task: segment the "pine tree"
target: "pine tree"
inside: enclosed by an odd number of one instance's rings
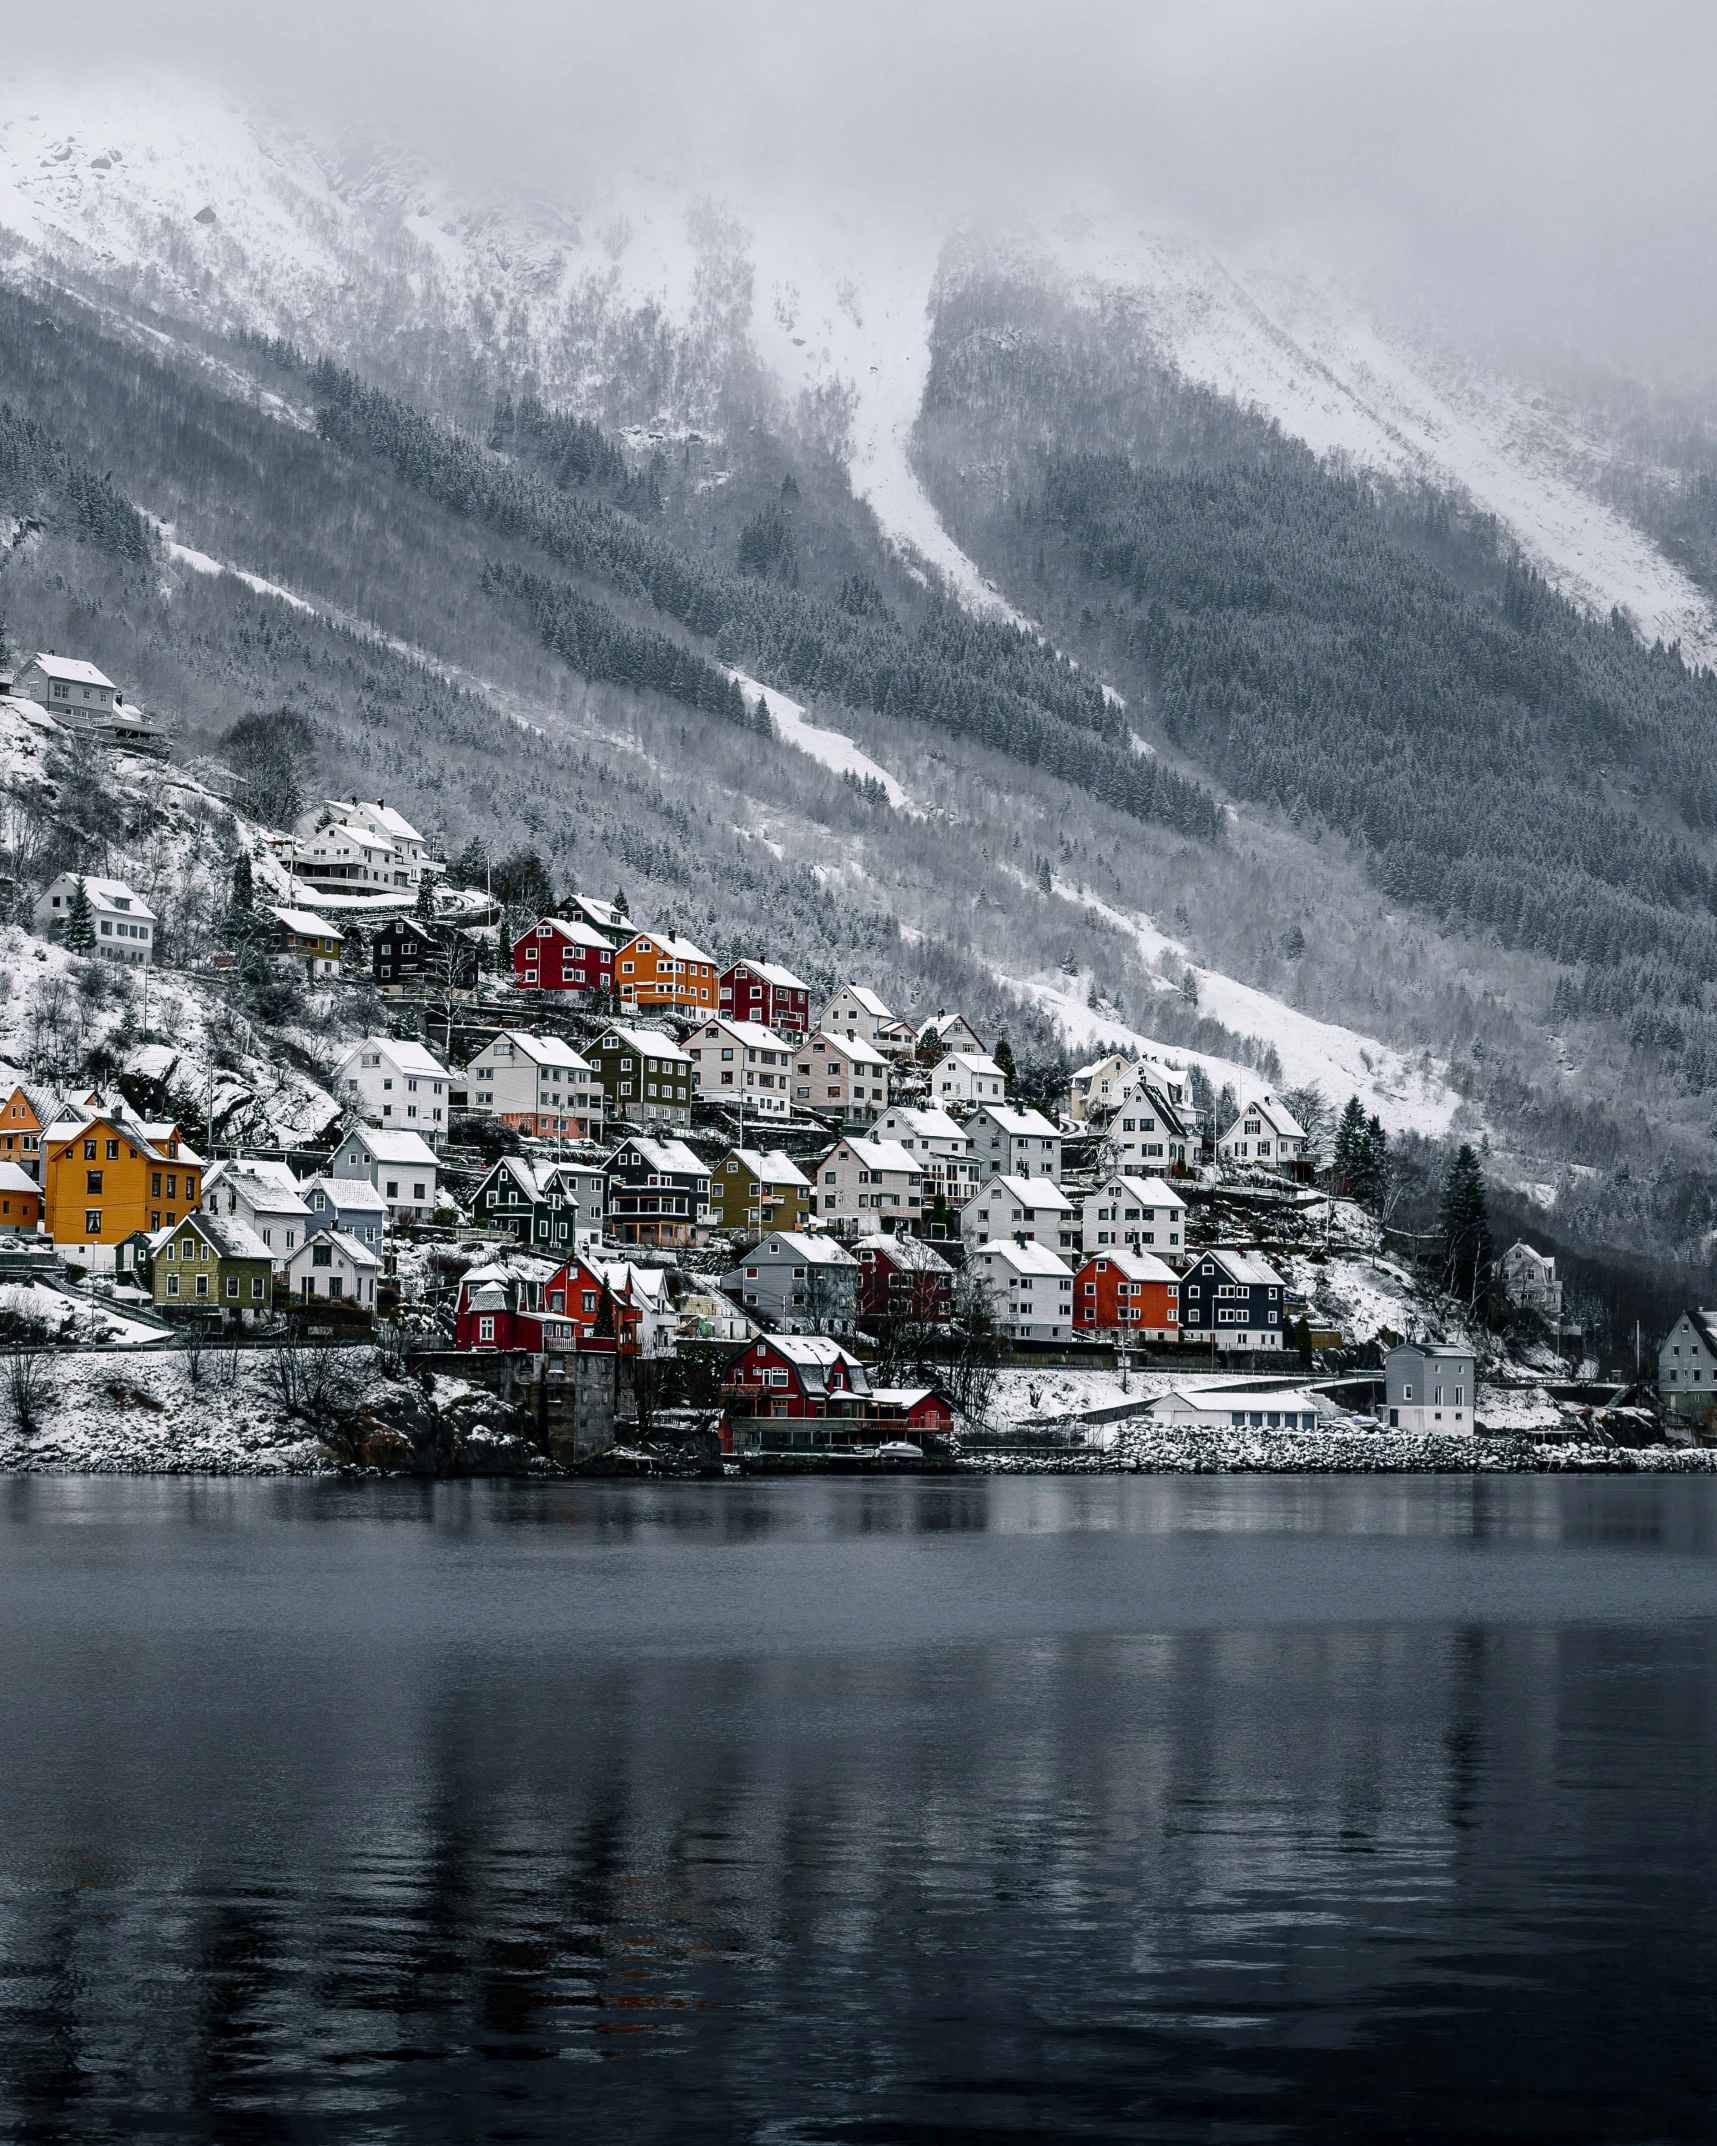
[[[1011,1093],[1016,1085],[1016,1064],[1008,1039],[1004,1036],[998,1041],[993,1054],[995,1062],[1003,1073],[1006,1090]]]
[[[1451,1163],[1445,1183],[1440,1218],[1445,1250],[1445,1283],[1451,1293],[1477,1310],[1485,1304],[1492,1281],[1492,1246],[1483,1176],[1473,1147],[1463,1143]]]
[[[70,901],[64,932],[64,945],[68,951],[86,955],[94,949],[95,933],[93,915],[84,879],[80,876],[76,881]]]
[[[1366,1206],[1381,1219],[1388,1203],[1394,1168],[1387,1135],[1378,1117],[1374,1114],[1366,1127],[1361,1160],[1361,1168],[1366,1190]]]
[[[416,921],[430,925],[435,921],[434,884],[432,875],[423,870],[420,878],[413,915]]]
[[[455,884],[470,888],[481,888],[487,884],[488,866],[486,848],[480,837],[474,836],[460,853],[454,862],[450,876]]]
[[[1356,1093],[1350,1097],[1341,1114],[1333,1143],[1332,1172],[1337,1190],[1352,1190],[1365,1139],[1365,1114]]]
[[[616,918],[629,921],[629,907],[624,887],[617,887],[611,905]]]
[[[498,974],[507,975],[511,973],[513,965],[511,932],[507,916],[504,909],[499,922],[496,950],[496,970]]]

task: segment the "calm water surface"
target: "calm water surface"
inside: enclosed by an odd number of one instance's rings
[[[815,1485],[395,1486],[75,1480],[0,1483],[0,2137],[73,2141],[745,2140],[764,2146],[952,2139],[1708,2141],[1717,2127],[1717,1481],[1111,1478]]]

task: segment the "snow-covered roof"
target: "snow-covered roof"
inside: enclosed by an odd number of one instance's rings
[[[896,1235],[879,1232],[856,1239],[853,1248],[857,1253],[866,1250],[885,1253],[894,1265],[903,1270],[934,1273],[951,1273],[951,1266],[928,1241],[905,1232]]]
[[[227,1166],[217,1179],[211,1170],[204,1182],[205,1196],[223,1190],[235,1194],[253,1208],[274,1215],[309,1216],[312,1211],[294,1181],[283,1186],[272,1171],[254,1168],[240,1161]]]
[[[526,932],[520,934],[519,943],[530,938],[552,937],[566,940],[578,946],[610,950],[611,942],[602,932],[585,922],[551,916],[543,918]]]
[[[603,1031],[602,1043],[610,1036],[618,1037],[623,1045],[643,1055],[691,1063],[687,1052],[664,1031],[612,1024]]]
[[[969,1137],[963,1128],[945,1112],[939,1109],[900,1106],[889,1111],[881,1123],[883,1129],[909,1132],[918,1139],[954,1142],[962,1151],[969,1147]]]
[[[1422,1359],[1442,1359],[1467,1360],[1473,1356],[1473,1349],[1465,1346],[1427,1342],[1404,1342],[1389,1350],[1387,1359],[1403,1353],[1410,1353]],[[1699,1314],[1703,1318],[1717,1319],[1717,1314]]]
[[[1232,1281],[1280,1287],[1286,1286],[1281,1276],[1260,1255],[1224,1248],[1207,1248],[1196,1255],[1198,1262],[1213,1261]]]
[[[46,677],[64,682],[115,690],[114,683],[92,663],[79,659],[71,659],[44,652],[37,652],[28,664],[19,666],[20,671],[33,666],[40,669]]]
[[[436,1158],[433,1151],[418,1134],[405,1130],[384,1129],[359,1124],[347,1137],[351,1141],[360,1144],[374,1160],[382,1162],[407,1163],[435,1168]]]
[[[867,1064],[877,1067],[886,1067],[890,1061],[863,1038],[851,1038],[820,1031],[818,1036],[809,1040],[814,1043],[819,1040],[827,1042],[830,1052],[843,1055],[855,1064]],[[802,1042],[797,1048],[803,1050],[807,1046]]]
[[[922,1174],[922,1165],[916,1156],[894,1141],[873,1141],[850,1137],[838,1144],[847,1149],[862,1167],[870,1170],[912,1174]]]
[[[1278,1137],[1302,1139],[1306,1137],[1304,1129],[1282,1103],[1269,1093],[1246,1101],[1222,1137],[1224,1141],[1232,1138],[1244,1117],[1250,1113],[1263,1117]]]
[[[1086,1198],[1101,1198],[1109,1196],[1118,1190],[1122,1197],[1138,1201],[1142,1205],[1184,1210],[1186,1202],[1158,1177],[1140,1178],[1122,1173],[1107,1178]]]
[[[851,996],[863,1012],[875,1019],[891,1020],[896,1018],[877,993],[868,987],[857,984],[848,984],[842,987],[843,991]]]
[[[347,1233],[323,1230],[310,1237],[289,1257],[286,1263],[289,1269],[314,1265],[313,1247],[332,1244],[352,1265],[380,1270],[382,1264],[380,1256]]]
[[[94,910],[117,910],[132,918],[155,919],[155,911],[126,883],[116,879],[82,875],[82,884]],[[49,891],[62,885],[75,887],[80,875],[68,872],[60,875],[51,885]]]
[[[300,935],[339,938],[343,936],[338,927],[309,911],[283,907],[270,907],[270,914],[287,929]]]
[[[809,988],[802,980],[786,968],[778,964],[743,958],[733,966],[756,976],[776,988],[791,989],[808,992]]]
[[[688,1040],[688,1046],[717,1031],[746,1048],[792,1053],[797,1045],[764,1024],[719,1014],[704,1022]]]
[[[17,1164],[12,1162],[0,1162],[0,1191],[39,1194],[40,1190],[34,1179]]]
[[[563,1038],[552,1036],[539,1036],[522,1030],[507,1030],[504,1036],[493,1039],[469,1064],[467,1072],[490,1056],[501,1042],[509,1043],[517,1053],[535,1064],[590,1071],[589,1062]]]
[[[803,1233],[778,1231],[768,1234],[758,1248],[760,1252],[767,1247],[783,1249],[792,1257],[805,1259],[807,1263],[832,1267],[857,1267],[858,1261],[833,1238],[807,1235]]]
[[[407,842],[422,842],[423,836],[403,815],[380,800],[374,801],[330,799],[326,801],[340,819],[349,820],[360,814],[396,840]]]
[[[1123,1052],[1115,1051],[1076,1069],[1072,1077],[1075,1081],[1093,1079],[1105,1068],[1132,1063]]]
[[[811,1182],[783,1150],[764,1151],[737,1147],[727,1153],[739,1161],[743,1169],[766,1184],[787,1184],[809,1189]]]
[[[385,1036],[368,1036],[351,1049],[341,1061],[338,1071],[342,1076],[365,1051],[382,1055],[399,1071],[408,1075],[446,1079],[449,1071],[421,1042],[400,1040]]]
[[[679,1141],[658,1141],[642,1134],[628,1136],[615,1152],[615,1156],[628,1147],[644,1158],[648,1170],[659,1173],[710,1175],[709,1168],[686,1143]]]
[[[387,1212],[387,1199],[366,1179],[348,1179],[319,1175],[305,1182],[301,1189],[306,1198],[313,1192],[320,1191],[336,1211],[369,1211],[385,1216]]]
[[[235,1217],[216,1217],[193,1209],[180,1224],[169,1226],[163,1235],[170,1238],[175,1230],[190,1224],[209,1241],[219,1257],[239,1259],[272,1260],[270,1249],[254,1231]]]
[[[996,1187],[1026,1206],[1071,1212],[1075,1204],[1058,1182],[1047,1177],[1027,1178],[998,1172],[985,1178],[974,1196],[974,1200],[982,1200]]]
[[[944,1066],[955,1065],[963,1068],[973,1075],[983,1075],[1003,1079],[1002,1070],[992,1057],[976,1053],[950,1052],[939,1063]]]
[[[1284,1411],[1320,1413],[1331,1410],[1327,1397],[1299,1389],[1263,1389],[1247,1386],[1225,1387],[1202,1387],[1179,1384],[1146,1404],[1144,1412],[1152,1414],[1181,1412],[1228,1413]]]
[[[982,1106],[977,1114],[991,1121],[1011,1137],[1060,1137],[1058,1128],[1034,1109],[1017,1109],[1004,1105],[988,1104]]]
[[[1072,1271],[1049,1247],[1035,1242],[1017,1243],[1012,1240],[992,1240],[987,1243],[974,1247],[967,1257],[982,1263],[1000,1263],[1021,1275],[1053,1276],[1072,1280]]]
[[[871,1399],[876,1404],[908,1411],[928,1399],[937,1398],[935,1389],[931,1387],[872,1387]]]
[[[800,1367],[826,1369],[837,1362],[862,1373],[864,1369],[863,1363],[833,1339],[825,1336],[773,1334],[766,1337],[765,1346]]]
[[[1086,1256],[1083,1272],[1105,1262],[1113,1267],[1127,1280],[1177,1284],[1179,1277],[1175,1270],[1152,1254],[1126,1247],[1105,1247]]]
[[[623,944],[622,952],[646,940],[655,951],[673,960],[714,966],[712,958],[689,941],[664,931],[641,929]]]

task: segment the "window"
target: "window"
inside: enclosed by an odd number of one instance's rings
[[[253,1301],[260,1301],[264,1294],[264,1283],[261,1276],[253,1276],[251,1280],[250,1293]]]
[[[99,1170],[89,1170],[86,1174],[88,1196],[101,1196],[103,1189],[103,1172]]]
[[[332,1266],[332,1247],[318,1242],[312,1249],[312,1265],[319,1268]]]
[[[167,1278],[166,1291],[167,1297],[177,1297],[179,1293],[179,1278],[176,1273]],[[168,1250],[170,1257],[171,1251],[171,1246]]]
[[[119,1143],[117,1139],[109,1139],[106,1143],[106,1155],[108,1160],[117,1160],[119,1156]]]
[[[199,1274],[196,1279],[196,1295],[201,1298],[206,1298],[209,1293],[209,1277],[205,1274]]]
[[[101,1234],[102,1219],[100,1210],[86,1211],[85,1222],[85,1232],[87,1237],[97,1237]]]
[[[240,1279],[237,1275],[230,1275],[225,1278],[225,1293],[228,1298],[236,1299],[239,1295]]]

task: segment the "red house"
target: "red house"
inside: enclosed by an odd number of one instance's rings
[[[462,1279],[456,1315],[456,1348],[476,1352],[523,1350],[532,1354],[611,1340],[626,1354],[637,1349],[641,1310],[631,1299],[629,1283],[616,1295],[601,1269],[578,1257],[562,1263],[526,1258],[472,1268]],[[602,1307],[605,1289],[609,1300],[607,1314]]]
[[[953,1316],[953,1269],[928,1241],[903,1233],[895,1235],[881,1233],[860,1238],[849,1247],[859,1261],[859,1316],[869,1324],[947,1325]]]
[[[871,1413],[871,1387],[865,1365],[832,1339],[822,1336],[773,1335],[756,1340],[734,1363],[722,1388],[724,1400],[733,1414],[792,1418],[863,1417]]]
[[[742,960],[732,965],[719,978],[718,1012],[736,1020],[757,1022],[783,1035],[802,1038],[809,1034],[811,1018],[809,987],[785,968],[770,963]]]
[[[514,984],[527,989],[609,993],[613,986],[614,950],[608,939],[588,924],[552,917],[543,919],[518,939],[512,950]]]
[[[1123,1337],[1168,1342],[1179,1342],[1179,1279],[1174,1270],[1150,1253],[1123,1248],[1111,1248],[1086,1260],[1075,1279],[1074,1331],[1111,1332]]]

